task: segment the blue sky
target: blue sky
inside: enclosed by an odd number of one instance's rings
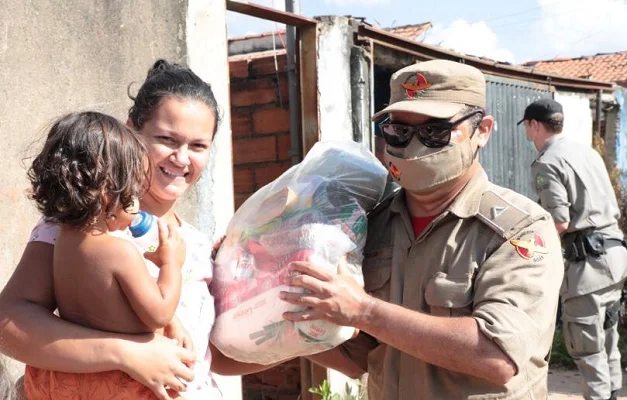
[[[454,0],[301,0],[301,13],[306,16],[329,15],[351,15],[364,18],[371,23],[385,27],[413,24],[430,21],[434,28],[422,39],[427,43],[434,44],[464,53],[517,63],[533,60],[572,57],[627,50],[627,0],[476,0],[472,1]],[[237,36],[274,30],[274,23],[229,12],[227,22],[228,36]],[[284,0],[253,0],[249,2],[284,9]]]

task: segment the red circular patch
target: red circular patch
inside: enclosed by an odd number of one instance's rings
[[[535,252],[534,248],[537,247],[536,246],[540,248],[544,248],[544,243],[545,245],[543,238],[539,234],[534,232],[533,235],[533,246],[530,248],[523,247],[519,245],[514,245],[518,254],[525,259],[530,259],[534,256]],[[521,242],[526,240],[531,242],[531,238],[528,239],[522,238],[518,240]]]

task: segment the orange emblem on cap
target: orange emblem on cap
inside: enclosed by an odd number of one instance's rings
[[[391,162],[389,162],[388,169],[391,174],[396,180],[400,180],[400,178],[402,174],[398,168]]]
[[[412,75],[401,85],[405,90],[406,97],[410,98],[414,98],[418,95],[420,95],[423,90],[428,89],[431,85],[427,80],[425,76],[419,73],[414,74],[416,75]]]
[[[549,254],[548,250],[544,246],[545,244],[543,239],[537,232],[532,232],[532,236],[527,239],[520,238],[510,240],[510,243],[515,247],[517,252],[522,258],[527,259],[531,259],[534,255],[539,254]]]

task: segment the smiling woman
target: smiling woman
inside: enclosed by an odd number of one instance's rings
[[[129,125],[134,126],[147,141],[151,160],[153,161],[153,180],[149,196],[158,202],[172,202],[182,195],[186,190],[198,180],[208,161],[209,149],[218,126],[220,118],[217,102],[209,86],[190,70],[170,65],[163,61],[158,61],[149,73],[146,81],[135,96],[128,96],[135,101],[129,112]]]
[[[198,180],[209,159],[209,149],[212,141],[217,119],[205,103],[169,96],[161,101],[160,106],[154,111],[153,118],[147,121],[140,130],[146,140],[151,159],[154,163],[150,196],[158,201],[173,201],[180,197],[192,185]]]

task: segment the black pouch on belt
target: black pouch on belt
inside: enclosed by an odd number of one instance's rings
[[[585,248],[587,254],[594,257],[598,257],[606,253],[605,248],[605,241],[603,235],[594,232],[582,235]]]
[[[586,259],[587,252],[582,233],[580,232],[573,232],[575,233],[570,233],[564,236],[562,240],[562,244],[564,249],[564,257],[569,261],[581,261]]]
[[[603,329],[608,329],[617,324],[619,317],[620,301],[616,301],[606,309],[605,315],[605,319],[603,325]]]

